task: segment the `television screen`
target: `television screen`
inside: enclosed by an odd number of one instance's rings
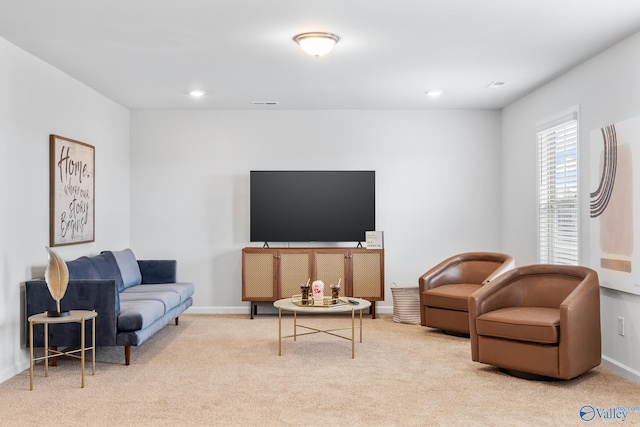
[[[250,171],[250,241],[256,242],[365,242],[365,231],[375,230],[375,171]]]

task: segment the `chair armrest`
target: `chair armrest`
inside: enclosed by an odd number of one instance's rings
[[[484,280],[482,284],[483,286],[487,284],[506,272],[515,268],[515,262],[514,258],[509,256],[503,263],[500,267],[499,267],[490,275]]]
[[[470,296],[468,301],[470,316],[473,305],[475,317],[485,313],[507,307],[519,306],[523,304],[523,296],[521,290],[518,286],[510,287],[513,283],[518,281],[522,276],[518,270],[510,270],[497,277],[492,281],[481,287]]]
[[[432,289],[440,285],[444,284],[457,282],[458,273],[452,269],[451,275],[442,274],[452,267],[464,261],[463,255],[456,255],[445,260],[432,268],[421,276],[418,281],[419,283],[419,291],[421,295],[425,290]]]
[[[561,376],[572,378],[587,369],[600,363],[601,359],[600,292],[597,274],[593,272],[588,274],[582,282],[565,298],[560,307],[560,330],[564,332],[560,333],[559,350]]]
[[[142,284],[176,283],[177,279],[177,260],[138,260],[138,265],[139,265],[142,277]]]
[[[107,346],[112,346],[116,344],[117,322],[117,313],[119,313],[119,300],[114,280],[70,280],[64,296],[61,300],[61,310],[94,310],[99,314],[96,318],[96,345]],[[56,304],[49,292],[46,282],[42,278],[25,282],[25,293],[27,332],[28,330],[28,316],[56,309]],[[80,346],[79,324],[61,324],[49,326],[50,335],[49,345],[63,347]],[[44,344],[42,329],[37,329],[37,333],[34,333],[34,346],[41,348]],[[42,324],[36,326],[42,328]],[[27,337],[27,345],[30,344]]]

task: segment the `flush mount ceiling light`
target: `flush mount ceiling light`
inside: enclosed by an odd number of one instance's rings
[[[293,40],[307,53],[316,57],[317,58],[330,52],[336,43],[340,41],[340,37],[334,34],[323,32],[308,32],[299,34],[293,37]]]
[[[430,97],[435,98],[441,96],[443,92],[440,90],[430,90],[432,91],[427,91],[426,94]]]
[[[205,95],[205,92],[200,90],[193,90],[188,93],[193,97],[197,97],[195,98],[201,97]]]

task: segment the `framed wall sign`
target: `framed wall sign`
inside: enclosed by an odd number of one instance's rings
[[[59,246],[91,242],[95,240],[94,232],[95,212],[95,147],[85,143],[55,135],[50,135],[50,246]]]

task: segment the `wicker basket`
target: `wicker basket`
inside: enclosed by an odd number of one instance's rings
[[[420,324],[420,301],[418,287],[391,287],[391,289],[393,300],[393,321],[399,323],[416,324]]]

